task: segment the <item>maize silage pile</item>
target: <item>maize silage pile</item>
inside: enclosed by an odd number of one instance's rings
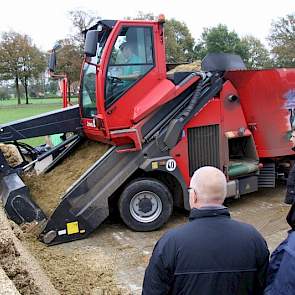
[[[92,165],[109,149],[109,145],[104,144],[91,141],[85,141],[56,167],[48,173],[37,175],[29,173],[26,174],[22,177],[24,182],[28,187],[30,191],[32,199],[37,203],[47,216],[52,213],[59,203],[62,197],[68,188]]]
[[[29,233],[25,233],[15,224],[7,219],[1,204],[0,205],[0,294],[15,295],[56,295],[60,294],[65,295],[89,295],[93,294],[102,295],[129,295],[131,294],[127,289],[117,285],[113,275],[117,268],[114,264],[113,257],[106,255],[104,250],[93,252],[93,249],[80,243],[65,244],[49,247],[43,244],[33,235]]]
[[[71,295],[90,294],[121,295],[130,294],[128,290],[116,285],[113,275],[116,268],[112,259],[102,251],[93,257],[92,253],[92,249],[85,248],[79,244],[66,245],[59,245],[52,247],[48,247],[40,242],[35,235],[34,230],[34,224],[25,224],[20,227],[11,222],[10,226],[13,225],[15,234],[10,227],[10,236],[7,238],[4,232],[0,211],[0,294],[1,292],[1,265],[5,272],[4,275],[8,276],[7,280],[11,280],[20,294],[28,295],[35,294],[64,294]],[[67,189],[91,166],[109,149],[109,145],[89,141],[85,141],[79,146],[65,159],[56,167],[51,171],[45,174],[36,175],[31,172],[26,173],[22,178],[30,190],[32,198],[46,214],[50,215],[56,207]],[[31,268],[38,270],[45,278],[41,278],[46,281],[41,289],[39,282],[40,278],[35,278],[36,272],[32,274]],[[83,262],[88,261],[87,257],[93,261],[93,269]],[[30,255],[31,259],[23,258],[23,251]],[[30,251],[23,250],[19,250],[20,247],[29,249]],[[41,266],[35,267],[34,260]],[[21,242],[16,236],[20,236]],[[43,292],[45,287],[48,288]]]
[[[0,150],[3,154],[8,164],[12,167],[14,167],[18,165],[23,161],[21,156],[16,146],[12,144],[6,144],[0,143]]]
[[[84,245],[83,240],[81,243],[75,242],[48,247],[37,240],[35,236],[27,237],[24,242],[26,246],[38,261],[55,288],[63,295],[131,295],[127,289],[117,285],[114,275],[116,268],[114,264],[113,257],[106,255],[104,250],[93,252],[93,248]]]
[[[60,294],[53,286],[39,265],[37,261],[22,244],[24,237],[20,229],[12,222],[8,221],[4,212],[1,203],[0,210],[0,294],[18,294],[31,295],[36,294],[45,295],[50,294],[55,295]]]
[[[178,72],[195,71],[196,72],[201,70],[201,62],[199,61],[194,61],[193,63],[187,64],[182,64],[177,66],[168,72],[167,73],[167,74],[171,74],[177,72]]]

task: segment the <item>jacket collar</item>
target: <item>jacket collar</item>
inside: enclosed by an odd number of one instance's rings
[[[214,208],[198,209],[195,208],[191,210],[189,218],[189,221],[192,221],[199,218],[210,217],[214,217],[223,216],[230,217],[230,215],[229,211],[227,207],[216,208],[212,207]]]

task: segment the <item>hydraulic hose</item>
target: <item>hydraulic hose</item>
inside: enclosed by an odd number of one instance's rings
[[[186,118],[189,117],[189,116],[195,107],[199,99],[204,85],[205,85],[206,81],[206,74],[204,73],[198,73],[198,74],[201,78],[201,80],[197,85],[195,90],[193,96],[188,105],[182,112],[178,118],[179,121],[181,122],[185,121]]]
[[[163,145],[160,150],[165,150],[173,148],[179,140],[184,126],[192,117],[202,106],[219,92],[222,87],[222,77],[218,73],[212,74],[211,72],[207,73],[198,72],[200,73],[195,73],[201,77],[201,78],[196,87],[191,99],[188,104],[178,116],[170,122],[167,128],[163,137]]]

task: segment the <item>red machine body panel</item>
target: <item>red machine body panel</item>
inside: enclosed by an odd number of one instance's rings
[[[223,132],[233,132],[237,131],[242,128],[248,128],[248,127],[239,99],[233,101],[230,97],[238,97],[238,93],[230,81],[226,81],[224,84],[222,89],[220,93],[221,105],[221,120],[222,124]]]
[[[289,140],[289,133],[294,125],[295,93],[295,69],[272,69],[268,70],[257,70],[235,71],[228,72],[226,76],[234,85],[238,92],[243,111],[249,128],[252,130],[258,154],[260,158],[269,157],[279,157],[293,154]]]
[[[188,129],[197,127],[217,124],[219,125],[221,120],[220,103],[220,99],[212,99],[197,113],[194,116],[184,128],[184,132],[182,138],[175,147],[171,150],[170,154],[176,161],[177,165],[180,170],[185,181],[187,186],[189,186],[191,176],[189,174],[189,168],[188,170],[189,165],[188,144]]]

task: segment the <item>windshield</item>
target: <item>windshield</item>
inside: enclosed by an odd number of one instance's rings
[[[98,40],[97,51],[96,56],[91,58],[91,60],[85,62],[83,68],[81,83],[80,88],[80,94],[82,110],[82,116],[87,118],[91,118],[97,114],[96,101],[96,65],[99,64],[103,51],[105,44],[111,30],[106,28],[98,33]]]
[[[82,81],[81,86],[81,90],[82,112],[83,117],[90,117],[90,118],[97,114],[96,105],[96,91],[95,87],[96,75],[96,67],[93,65],[86,63],[85,62],[83,69]]]

